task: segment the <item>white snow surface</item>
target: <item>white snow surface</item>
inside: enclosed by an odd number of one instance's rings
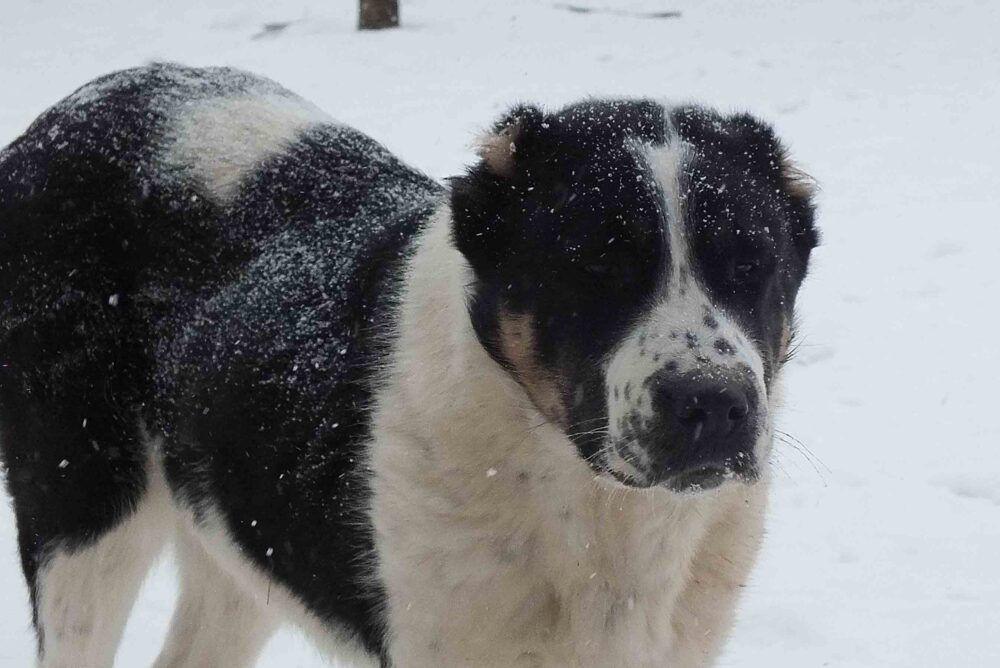
[[[50,0],[5,0],[0,25],[0,146],[12,140],[43,110],[94,76],[153,60],[234,65],[270,76],[341,120],[364,130],[414,165],[441,179],[473,159],[470,142],[504,108],[521,99],[553,106],[587,95],[625,95],[701,101],[726,109],[749,109],[773,121],[798,159],[822,186],[819,221],[825,237],[800,300],[802,349],[787,373],[786,407],[779,423],[795,445],[779,443],[768,536],[721,666],[899,668],[1000,666],[1000,368],[999,317],[1000,212],[1000,4],[995,1],[773,0],[767,2],[574,0],[574,4],[616,10],[576,14],[545,0],[402,0],[402,29],[359,34],[353,0],[175,0],[147,8],[132,0],[91,3]],[[17,563],[12,514],[0,512],[0,668],[28,666],[33,653],[26,594]],[[168,558],[148,580],[126,634],[118,666],[148,666],[157,651],[173,605],[174,581]],[[301,637],[288,630],[272,641],[259,665],[305,668],[327,665]],[[681,18],[642,18],[635,13],[678,9]],[[268,23],[290,23],[255,39]]]

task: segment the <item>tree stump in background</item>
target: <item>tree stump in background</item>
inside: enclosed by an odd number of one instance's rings
[[[399,26],[399,11],[398,0],[360,0],[359,29],[365,30],[370,29],[381,29]]]

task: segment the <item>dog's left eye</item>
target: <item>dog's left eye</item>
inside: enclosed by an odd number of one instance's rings
[[[621,252],[607,252],[580,259],[579,263],[575,265],[577,275],[596,286],[621,284],[631,281],[635,276],[637,259],[629,253],[625,251]]]
[[[733,277],[736,282],[746,282],[751,280],[759,273],[760,263],[755,260],[747,260],[736,263],[733,268]]]
[[[593,263],[592,264],[588,264],[583,267],[584,272],[590,276],[596,278],[604,278],[610,276],[615,273],[616,269],[611,263]]]

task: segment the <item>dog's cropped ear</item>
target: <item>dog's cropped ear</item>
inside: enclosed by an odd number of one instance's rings
[[[779,155],[779,189],[785,194],[790,222],[790,231],[794,245],[802,265],[802,272],[807,271],[810,254],[821,242],[821,235],[815,225],[815,198],[818,188],[816,181],[794,163],[786,149],[782,145]]]
[[[805,271],[811,250],[819,244],[819,235],[814,224],[815,207],[814,202],[817,189],[816,181],[795,164],[786,147],[778,138],[770,125],[748,114],[739,114],[731,118],[731,122],[736,129],[741,141],[746,147],[743,154],[756,172],[766,174],[783,197],[789,217],[790,234]]]
[[[800,168],[790,156],[788,152],[783,146],[779,154],[780,177],[783,190],[790,196],[811,204],[816,196],[818,189],[816,180]]]
[[[545,124],[543,112],[534,106],[521,105],[506,114],[477,142],[477,152],[481,160],[462,176],[450,179],[451,192],[452,232],[454,242],[477,273],[490,272],[504,254],[517,230],[508,229],[506,213],[511,211],[530,189],[531,173],[527,166],[537,139]]]
[[[758,169],[767,173],[776,180],[786,194],[804,201],[812,201],[816,191],[816,182],[795,164],[785,146],[778,138],[770,125],[748,114],[741,114],[734,117],[733,121],[747,147],[745,155],[751,162],[755,162]]]
[[[515,175],[518,164],[524,162],[531,151],[533,141],[544,124],[544,114],[536,106],[522,105],[513,109],[495,123],[491,130],[480,137],[477,143],[477,152],[482,161],[483,166],[494,176],[509,178]]]

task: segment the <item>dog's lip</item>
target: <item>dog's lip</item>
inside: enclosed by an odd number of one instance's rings
[[[634,477],[625,473],[616,470],[612,468],[607,468],[604,472],[616,482],[630,488],[641,489],[650,487],[651,485],[638,480]]]
[[[661,482],[662,485],[676,492],[687,493],[694,493],[716,489],[726,481],[736,477],[735,472],[722,466],[710,465],[673,475]]]
[[[661,481],[661,485],[677,493],[696,494],[713,490],[730,481],[736,481],[751,485],[761,477],[756,465],[751,464],[735,467],[718,464],[712,464],[669,476]]]
[[[647,489],[660,487],[675,493],[686,494],[695,494],[711,491],[719,487],[725,482],[738,477],[733,472],[722,467],[708,466],[695,470],[673,475],[660,480],[641,480],[613,469],[606,470],[605,474],[619,484],[632,489]]]
[[[751,460],[742,460],[734,465],[730,462],[708,464],[678,473],[668,473],[662,476],[655,476],[641,470],[637,469],[638,476],[608,466],[602,471],[603,475],[618,484],[633,489],[645,489],[660,487],[675,493],[682,494],[695,495],[717,489],[727,482],[736,481],[751,485],[760,478],[760,473],[756,465]]]

